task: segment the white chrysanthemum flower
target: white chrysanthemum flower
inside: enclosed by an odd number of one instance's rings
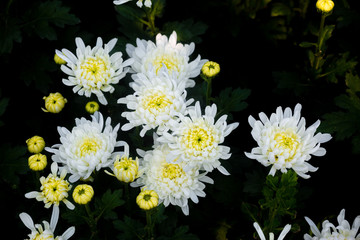
[[[301,115],[301,104],[296,104],[293,114],[290,108],[286,108],[284,112],[281,107],[276,108],[276,113],[271,114],[270,119],[262,112],[259,114],[260,120],[256,120],[251,116],[249,116],[249,123],[252,128],[251,133],[254,139],[258,143],[258,147],[253,148],[250,153],[245,152],[246,156],[259,162],[266,166],[273,165],[269,174],[274,175],[277,170],[281,170],[284,174],[289,169],[293,169],[298,175],[304,178],[311,177],[305,173],[310,172],[314,172],[318,169],[308,163],[312,156],[325,156],[326,150],[319,145],[328,141],[332,138],[330,134],[315,133],[320,124],[319,120],[309,127],[305,128],[305,119]]]
[[[291,230],[291,225],[289,224],[287,224],[283,229],[279,236],[277,240],[283,240],[288,232]],[[262,230],[257,222],[254,222],[253,225],[257,232],[261,240],[266,240],[266,238]],[[269,240],[274,240],[274,235],[271,231],[269,234]]]
[[[24,224],[31,232],[28,236],[28,240],[66,240],[70,238],[74,233],[75,231],[75,227],[69,227],[62,235],[55,238],[54,237],[54,232],[58,221],[59,215],[59,208],[54,206],[53,209],[50,224],[46,221],[43,221],[43,226],[40,224],[35,224],[29,214],[25,213],[24,212],[19,214],[20,219],[21,219]]]
[[[333,224],[326,220],[322,223],[322,229],[320,233],[320,231],[312,220],[305,216],[306,221],[307,221],[314,236],[310,236],[309,234],[304,234],[304,240],[360,240],[360,233],[357,234],[360,227],[360,216],[357,216],[351,227],[349,223],[345,218],[345,209],[341,209],[339,216],[338,214],[337,220],[339,225],[337,227]]]
[[[67,201],[68,193],[72,187],[69,183],[65,178],[67,173],[66,169],[62,169],[58,177],[58,166],[56,162],[51,163],[51,172],[46,178],[42,176],[40,179],[41,186],[40,188],[41,192],[33,191],[26,194],[25,193],[25,197],[30,199],[35,198],[39,201],[43,201],[45,204],[45,208],[50,208],[51,206],[58,207],[61,201],[70,209],[72,210],[76,207],[68,200]]]
[[[155,191],[159,197],[159,203],[163,203],[166,207],[170,204],[179,206],[185,215],[189,214],[188,198],[190,198],[194,203],[198,203],[198,197],[205,197],[205,192],[203,191],[206,185],[202,182],[213,184],[213,180],[205,175],[206,173],[200,174],[198,170],[194,168],[186,172],[183,169],[183,163],[169,163],[165,160],[170,150],[166,145],[158,145],[153,150],[145,152],[138,150],[138,154],[143,157],[143,161],[141,165],[141,171],[144,173],[134,182],[130,185],[134,187],[141,186],[146,189]]]
[[[73,53],[66,49],[62,49],[61,51],[56,50],[56,54],[68,63],[61,65],[61,70],[65,73],[69,75],[68,79],[63,79],[63,83],[68,86],[73,86],[73,92],[90,97],[92,93],[97,96],[100,103],[106,105],[107,101],[103,92],[108,92],[112,93],[115,90],[112,84],[117,84],[126,74],[129,68],[125,68],[133,63],[132,58],[123,62],[122,56],[122,52],[116,52],[110,56],[110,53],[114,47],[117,41],[115,38],[111,40],[103,46],[103,41],[99,36],[97,39],[96,46],[93,48],[86,46],[81,38],[77,37],[75,40],[77,46],[76,53],[76,57]]]
[[[111,125],[111,119],[109,116],[104,123],[103,115],[99,112],[95,112],[91,117],[92,121],[83,118],[79,119],[75,119],[76,126],[70,131],[64,127],[58,127],[58,131],[60,135],[60,140],[61,144],[57,144],[50,148],[46,148],[47,151],[53,153],[52,160],[61,164],[68,172],[72,174],[69,179],[70,182],[74,182],[80,179],[88,179],[94,170],[98,171],[99,169],[110,166],[113,162],[113,157],[117,154],[113,152],[115,148],[126,144],[122,141],[116,141],[118,130],[121,124],[117,124],[114,129]]]
[[[222,159],[229,159],[231,155],[229,147],[221,145],[226,137],[240,124],[236,122],[228,125],[226,121],[228,115],[222,115],[215,123],[215,118],[217,111],[216,105],[214,104],[205,108],[205,114],[203,115],[201,111],[200,103],[196,102],[195,106],[188,109],[189,116],[180,116],[180,121],[173,121],[169,124],[170,132],[164,132],[162,136],[157,139],[160,142],[167,144],[171,150],[169,155],[167,158],[169,162],[173,161],[175,158],[177,162],[183,162],[186,166],[186,170],[195,167],[200,167],[200,169],[210,172],[215,168],[225,175],[229,175],[228,171],[222,166],[219,160]]]
[[[137,46],[129,44],[126,45],[126,51],[130,57],[135,61],[131,66],[134,71],[138,73],[142,73],[146,75],[153,70],[157,74],[159,74],[163,68],[167,68],[170,74],[175,74],[176,78],[180,80],[186,80],[186,87],[192,87],[196,84],[191,78],[197,77],[200,73],[202,66],[209,60],[203,59],[202,61],[200,55],[194,60],[190,62],[190,56],[194,51],[195,47],[194,43],[184,45],[180,43],[177,43],[177,35],[175,31],[169,37],[159,34],[156,37],[156,43],[149,41],[137,39],[136,42]]]
[[[137,4],[137,6],[141,8],[144,5],[149,8],[150,8],[152,4],[151,0],[145,0],[145,2],[143,5],[143,0],[138,0],[136,4]],[[128,2],[132,0],[116,0],[112,2],[116,5],[120,5]]]
[[[130,122],[122,125],[122,130],[125,131],[129,130],[137,126],[142,126],[142,129],[140,133],[141,137],[145,135],[146,131],[157,128],[157,134],[161,135],[170,119],[175,119],[180,114],[186,114],[187,108],[193,101],[193,99],[186,100],[185,81],[179,82],[175,81],[173,77],[168,74],[167,71],[163,71],[157,76],[152,74],[148,77],[142,73],[134,74],[132,76],[134,81],[129,84],[134,89],[134,93],[118,100],[118,103],[127,104],[127,108],[134,111],[128,112],[123,112],[121,116],[125,117]]]

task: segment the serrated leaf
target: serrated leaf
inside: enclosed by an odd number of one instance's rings
[[[10,18],[6,21],[0,22],[0,55],[4,53],[9,53],[11,52],[13,47],[13,43],[16,42],[20,43],[22,40],[22,36],[18,22],[20,20],[12,18]]]
[[[66,25],[73,25],[79,23],[79,19],[74,15],[69,13],[70,8],[63,6],[61,1],[54,0],[52,1],[47,1],[39,3],[34,7],[27,11],[24,17],[24,22],[23,26],[25,31],[31,36],[34,31],[40,38],[44,38],[49,40],[53,40],[57,39],[56,31],[53,26],[61,27],[62,28]]]
[[[116,190],[113,192],[109,189],[102,195],[101,199],[96,199],[95,202],[95,210],[96,208],[94,215],[98,217],[102,216],[106,219],[115,219],[117,216],[115,212],[113,211],[115,208],[120,206],[124,204],[125,202],[122,198],[122,190],[120,189]]]
[[[291,9],[286,5],[282,3],[274,3],[272,6],[271,12],[271,16],[273,17],[282,16],[287,16],[291,14]]]
[[[127,216],[124,216],[124,220],[116,220],[113,222],[114,226],[117,230],[120,230],[120,234],[118,234],[117,238],[123,240],[127,240],[140,239],[145,236],[144,229],[144,224],[143,224],[137,220],[131,218]]]
[[[345,82],[347,86],[348,87],[354,92],[360,92],[360,79],[358,75],[354,75],[351,73],[346,73],[345,78]]]
[[[230,88],[226,88],[219,93],[219,97],[215,98],[214,102],[217,104],[219,110],[218,115],[228,114],[232,112],[238,112],[246,108],[249,105],[243,100],[246,100],[252,91],[250,89],[246,89],[236,88],[237,89]]]
[[[352,136],[355,132],[359,130],[360,126],[359,125],[360,114],[353,113],[351,112],[347,113],[343,112],[334,112],[326,114],[323,116],[324,120],[321,124],[321,131],[327,132],[332,134],[335,133],[335,138],[338,140],[343,140]]]
[[[30,170],[27,164],[27,160],[25,156],[27,149],[25,146],[12,146],[9,144],[5,144],[0,147],[0,174],[3,180],[12,185],[17,185],[19,182],[19,174],[23,174]]]
[[[164,23],[163,31],[165,35],[169,35],[173,32],[171,31],[176,31],[177,33],[178,39],[177,37],[178,42],[189,42],[200,43],[202,40],[200,36],[205,33],[208,27],[206,24],[200,21],[195,22],[192,18],[179,22],[180,21],[168,22]]]

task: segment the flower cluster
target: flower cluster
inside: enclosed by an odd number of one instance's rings
[[[196,85],[195,78],[201,75],[208,85],[205,102],[210,103],[209,92],[211,81],[220,71],[219,64],[202,58],[199,54],[194,60],[189,59],[196,48],[194,43],[184,44],[177,42],[177,34],[174,30],[169,37],[157,33],[154,42],[150,40],[136,39],[136,45],[127,44],[125,49],[129,57],[125,62],[121,52],[112,53],[117,42],[115,38],[104,44],[102,38],[98,37],[95,47],[87,46],[79,36],[75,40],[77,49],[75,54],[66,49],[56,50],[55,61],[61,65],[60,69],[69,76],[61,81],[66,85],[73,87],[73,92],[89,98],[94,94],[102,105],[108,104],[105,94],[114,92],[116,84],[129,73],[131,94],[118,98],[117,103],[128,109],[120,113],[108,111],[124,118],[128,121],[120,127],[120,123],[113,127],[111,117],[104,118],[96,101],[89,101],[84,108],[91,116],[91,120],[83,118],[75,118],[75,125],[71,130],[58,126],[59,143],[47,148],[42,137],[35,136],[26,141],[29,152],[34,153],[28,160],[29,167],[37,172],[43,170],[47,164],[46,156],[40,153],[43,149],[52,154],[51,174],[40,178],[40,191],[33,191],[25,194],[25,198],[33,198],[44,203],[45,208],[53,207],[51,221],[35,225],[28,213],[21,213],[20,217],[26,227],[31,230],[30,239],[68,239],[74,234],[75,228],[71,227],[60,237],[53,237],[58,218],[60,202],[64,203],[68,209],[73,210],[76,206],[68,200],[72,184],[81,181],[93,181],[93,173],[101,170],[123,182],[125,186],[140,187],[140,193],[135,200],[140,208],[147,211],[161,204],[165,206],[174,205],[180,207],[184,215],[189,215],[189,200],[195,203],[199,203],[199,197],[206,197],[205,184],[213,184],[214,180],[207,175],[217,170],[224,175],[230,175],[229,171],[222,165],[222,161],[231,158],[231,148],[225,145],[225,138],[239,126],[239,122],[227,123],[228,115],[221,115],[216,103],[203,107],[200,102],[188,97],[188,90]],[[244,152],[248,158],[256,160],[266,167],[271,166],[269,174],[274,176],[277,171],[284,173],[291,169],[304,178],[309,178],[308,172],[314,172],[318,170],[308,162],[314,156],[323,156],[327,152],[320,144],[330,141],[331,135],[316,132],[320,124],[319,120],[306,129],[305,117],[301,117],[301,105],[297,104],[294,109],[278,107],[275,112],[268,117],[262,111],[259,115],[260,121],[249,115],[248,121],[252,129],[251,134],[258,145],[249,152]],[[305,235],[306,240],[319,239],[359,239],[357,232],[360,226],[360,216],[355,219],[352,229],[344,218],[344,209],[338,217],[339,226],[335,226],[327,221],[323,223],[323,231],[319,231],[311,220],[306,218],[315,236]],[[117,140],[119,130],[126,132],[135,128],[139,129],[139,137],[152,136],[153,146],[148,150],[137,149],[138,157],[130,158],[130,147],[127,142]],[[94,188],[87,184],[77,184],[71,195],[75,203],[82,205],[89,211],[89,203],[94,195]],[[59,113],[68,101],[59,93],[51,93],[45,100],[45,112]],[[253,226],[261,239],[266,240],[265,235],[256,221]],[[287,224],[283,229],[278,239],[282,240],[291,229],[291,225]],[[324,11],[331,11],[327,1],[317,1],[327,7]],[[113,4],[120,5],[131,0],[116,0]],[[144,5],[151,8],[151,0],[145,0]],[[144,1],[138,0],[137,5],[142,8]],[[274,239],[274,234],[270,233],[270,239]]]
[[[170,204],[180,206],[184,214],[189,215],[188,198],[197,203],[199,197],[205,197],[205,183],[213,183],[212,179],[205,175],[214,169],[218,169],[222,174],[229,174],[225,168],[221,166],[220,159],[227,159],[231,156],[230,148],[222,145],[226,136],[230,134],[238,125],[238,123],[226,124],[227,115],[222,115],[216,121],[217,108],[215,104],[205,107],[205,114],[202,113],[200,103],[193,105],[194,99],[187,99],[187,88],[196,86],[193,79],[199,75],[202,67],[207,60],[203,59],[199,56],[191,62],[190,57],[194,50],[194,43],[184,45],[177,42],[177,35],[174,31],[169,37],[160,34],[156,35],[156,42],[137,39],[136,46],[129,44],[125,48],[133,63],[131,67],[133,72],[130,87],[134,90],[133,94],[119,99],[118,103],[125,104],[130,111],[121,113],[129,122],[123,125],[122,130],[127,131],[135,127],[141,127],[140,136],[144,136],[148,130],[155,130],[154,140],[155,144],[151,151],[137,151],[141,157],[139,178],[130,185],[134,187],[140,186],[144,189],[156,191],[160,202],[166,206]]]

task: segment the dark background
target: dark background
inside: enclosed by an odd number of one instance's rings
[[[227,145],[232,147],[233,156],[226,165],[232,175],[227,177],[212,173],[216,185],[205,188],[208,195],[197,204],[190,204],[190,217],[180,217],[180,222],[189,226],[192,233],[198,235],[200,239],[213,238],[214,229],[223,221],[233,225],[228,234],[228,239],[237,239],[244,232],[253,232],[252,223],[240,210],[241,201],[248,198],[243,190],[246,173],[263,167],[265,176],[268,170],[255,161],[247,159],[242,152],[249,151],[256,145],[250,134],[251,129],[247,121],[249,114],[257,118],[258,112],[264,112],[269,116],[278,106],[295,108],[296,103],[301,103],[303,107],[302,113],[309,126],[326,113],[337,110],[333,98],[345,92],[346,87],[343,79],[337,83],[318,82],[301,94],[294,93],[293,89],[279,89],[273,73],[284,71],[294,71],[300,76],[306,76],[306,51],[297,45],[303,41],[316,41],[316,37],[310,33],[309,26],[319,26],[320,15],[315,8],[315,1],[310,1],[305,15],[301,16],[294,11],[293,16],[285,19],[286,32],[281,32],[276,18],[270,16],[271,4],[278,2],[298,4],[304,1],[275,1],[256,11],[256,16],[251,15],[249,9],[237,9],[233,1],[174,1],[168,0],[163,17],[154,22],[160,27],[168,21],[181,21],[189,18],[205,23],[208,27],[195,49],[194,58],[199,54],[204,58],[218,62],[221,67],[221,73],[213,82],[213,95],[217,95],[221,89],[228,87],[238,87],[251,89],[251,94],[247,100],[248,106],[244,111],[233,113],[233,121],[240,122],[240,126],[227,138]],[[12,53],[0,55],[2,75],[1,80],[1,97],[9,98],[9,103],[1,119],[4,124],[0,129],[2,144],[10,147],[25,146],[25,140],[34,135],[46,136],[47,147],[58,142],[57,126],[72,127],[75,117],[86,116],[85,110],[77,108],[68,103],[61,114],[56,115],[42,112],[43,102],[42,97],[51,92],[60,91],[69,100],[73,99],[71,88],[64,86],[60,80],[65,76],[51,60],[56,49],[66,48],[73,52],[75,48],[74,37],[79,36],[87,36],[86,45],[93,45],[97,36],[101,36],[105,42],[114,37],[123,36],[116,18],[116,12],[111,1],[93,2],[79,0],[77,1],[63,1],[64,5],[71,8],[70,12],[79,18],[81,22],[77,25],[58,28],[58,39],[51,41],[33,36],[23,38],[21,43],[14,43]],[[299,179],[300,186],[312,190],[299,208],[297,220],[307,216],[316,222],[322,221],[328,216],[337,216],[341,209],[346,208],[346,219],[351,223],[360,212],[357,195],[359,180],[358,169],[359,155],[354,154],[349,138],[339,142],[334,139],[322,146],[328,151],[324,157],[313,157],[309,162],[314,166],[319,167],[318,171],[311,174],[311,179]],[[350,52],[350,56],[357,59],[360,53],[359,40],[359,10],[357,1],[348,1],[349,9],[344,6],[344,1],[335,1],[334,13],[326,19],[326,24],[337,24],[333,36],[328,42],[328,51],[332,53]],[[14,239],[24,238],[27,232],[17,215],[24,210],[33,216],[32,211],[42,209],[33,206],[33,200],[25,200],[23,189],[34,190],[31,181],[35,177],[29,172],[16,174],[21,178],[15,185],[6,180],[1,180],[1,212],[11,212],[6,215],[7,226],[17,228],[19,231],[11,232]],[[10,13],[20,18],[24,9],[31,9],[33,3],[14,0]],[[36,81],[43,77],[52,79],[44,85]],[[301,239],[303,234],[309,230],[305,227],[294,239]],[[48,61],[39,58],[40,54],[48,56]],[[220,186],[227,186],[225,190],[217,187],[218,181]],[[87,100],[73,100],[81,103]],[[126,4],[136,4],[134,0]],[[104,111],[111,111],[104,106]],[[200,84],[202,79],[195,80]]]

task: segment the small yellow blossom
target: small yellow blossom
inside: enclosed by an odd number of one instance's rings
[[[143,189],[137,197],[136,200],[136,202],[141,209],[145,210],[149,210],[157,206],[158,204],[158,199],[159,199],[158,195],[155,191],[151,190],[147,190]]]
[[[326,13],[324,14],[331,12],[334,7],[334,2],[331,0],[318,0],[316,3],[316,5],[317,9],[323,13]]]
[[[92,114],[99,110],[99,105],[98,103],[94,101],[91,101],[87,103],[85,107],[86,111],[91,114]]]
[[[127,155],[123,155],[120,159],[119,155],[118,155],[115,162],[114,161],[114,166],[113,170],[114,174],[110,174],[114,176],[120,181],[127,183],[133,182],[138,176],[139,161],[137,157],[134,161],[131,157],[129,159]]]
[[[26,141],[28,149],[29,152],[34,153],[39,153],[43,150],[45,146],[45,142],[43,138],[39,136],[32,136],[34,137],[30,138],[27,140]]]
[[[45,108],[47,109],[42,108],[43,112],[59,113],[64,107],[67,102],[67,99],[63,97],[60,93],[56,92],[57,93],[50,93],[50,94],[47,98],[46,96],[42,98],[45,100]]]
[[[201,71],[204,77],[205,76],[207,78],[214,78],[220,71],[220,65],[218,63],[211,61],[209,61],[205,63],[202,68]]]
[[[87,184],[81,184],[76,187],[73,192],[73,195],[72,195],[75,202],[79,204],[86,204],[91,201],[92,198],[94,194],[94,190],[93,190],[92,186],[91,186]]]
[[[72,187],[69,183],[65,178],[67,173],[64,168],[61,172],[59,177],[58,174],[58,166],[56,162],[51,163],[51,173],[45,178],[43,175],[40,179],[41,186],[40,188],[40,192],[36,191],[29,192],[24,196],[29,199],[34,198],[38,201],[43,201],[45,205],[45,208],[50,208],[52,205],[59,206],[60,202],[62,202],[71,210],[75,208],[75,207],[71,202],[67,200],[68,194]]]
[[[42,171],[47,165],[47,159],[46,155],[40,154],[42,153],[38,153],[33,155],[28,158],[28,164],[30,169],[34,171]]]
[[[54,58],[55,63],[61,65],[66,64],[66,61],[61,58],[56,54],[55,53]]]

